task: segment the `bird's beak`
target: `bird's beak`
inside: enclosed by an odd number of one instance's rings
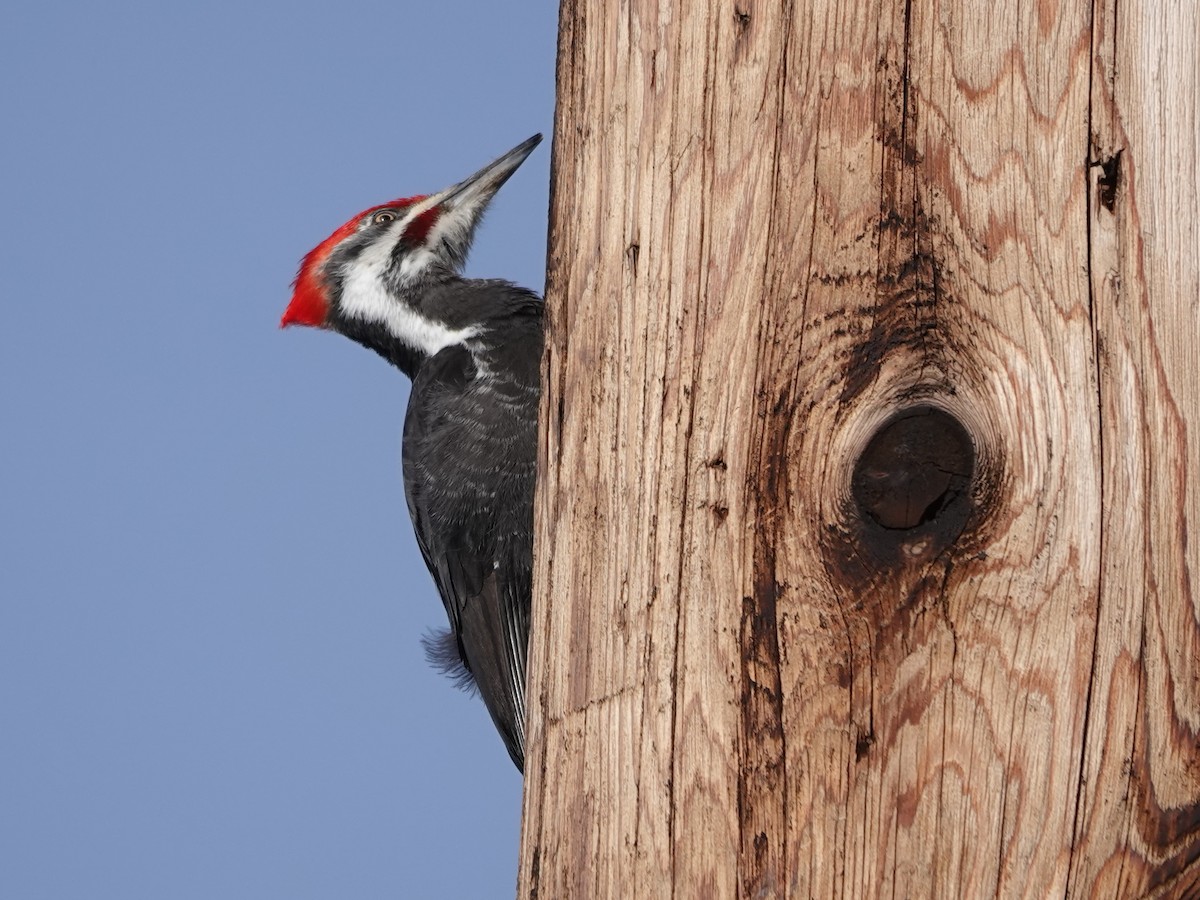
[[[542,134],[536,134],[466,179],[436,194],[429,196],[411,214],[414,218],[424,211],[436,209],[436,224],[427,243],[436,252],[447,257],[446,261],[455,269],[461,268],[471,244],[475,230],[493,197],[542,140]]]
[[[502,186],[542,140],[542,134],[536,134],[471,176],[430,199],[443,208],[445,214],[453,210],[458,210],[465,214],[471,209],[482,210]]]

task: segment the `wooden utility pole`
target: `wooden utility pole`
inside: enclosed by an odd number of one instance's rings
[[[525,815],[519,891],[523,898],[942,897],[1200,897],[1200,61],[1196,2],[867,0],[564,0],[561,15],[548,296],[550,323],[542,429]]]

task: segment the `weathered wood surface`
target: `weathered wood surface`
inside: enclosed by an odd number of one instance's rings
[[[521,897],[1200,897],[1200,355],[1200,130],[1196,4],[1036,3],[563,0],[548,291],[551,323],[544,404]],[[883,529],[855,498],[854,483],[898,491],[902,473],[859,461],[872,434],[901,410],[940,409],[965,427],[975,454],[913,508],[913,529]]]

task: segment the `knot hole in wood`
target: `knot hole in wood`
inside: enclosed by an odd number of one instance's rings
[[[895,558],[916,539],[922,558],[934,557],[959,537],[969,518],[976,457],[974,445],[965,427],[948,412],[930,405],[904,409],[882,423],[866,443],[854,466],[850,487],[864,533],[860,536],[883,557]]]

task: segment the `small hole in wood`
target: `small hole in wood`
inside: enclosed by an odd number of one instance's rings
[[[1120,181],[1120,161],[1123,150],[1118,150],[1115,154],[1094,164],[1101,169],[1101,175],[1097,181],[1097,190],[1099,203],[1109,212],[1114,212],[1116,197]]]
[[[888,530],[905,531],[936,523],[949,510],[967,503],[969,488],[974,469],[974,447],[964,427],[945,411],[931,407],[917,407],[901,413],[883,425],[869,441],[854,469],[851,490],[862,515]]]

